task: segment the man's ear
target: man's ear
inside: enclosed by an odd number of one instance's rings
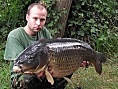
[[[29,16],[30,15],[26,14],[26,20],[28,21]]]

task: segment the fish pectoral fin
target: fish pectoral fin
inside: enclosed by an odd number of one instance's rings
[[[49,82],[51,83],[52,86],[54,84],[54,80],[51,74],[46,70],[45,71],[46,78],[48,81]]]

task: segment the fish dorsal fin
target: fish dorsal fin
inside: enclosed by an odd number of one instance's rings
[[[52,86],[54,84],[54,80],[52,76],[47,70],[46,68],[45,72],[46,78],[48,81],[49,82],[50,82]]]

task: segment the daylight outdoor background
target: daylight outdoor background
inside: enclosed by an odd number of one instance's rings
[[[84,41],[90,44],[94,50],[104,53],[107,57],[107,62],[103,64],[103,71],[101,75],[98,75],[95,71],[94,67],[93,66],[89,66],[89,68],[79,68],[74,74],[72,78],[72,84],[68,82],[66,89],[72,89],[78,86],[80,86],[84,89],[117,89],[118,87],[118,0],[25,0],[0,0],[0,89],[10,89],[10,79],[9,62],[4,60],[3,58],[7,37],[10,31],[20,26],[25,26],[26,22],[25,20],[25,16],[27,8],[30,4],[35,2],[39,2],[39,1],[46,5],[46,7],[48,10],[48,15],[47,19],[46,26],[51,33],[51,34],[54,38],[61,37],[76,38]]]

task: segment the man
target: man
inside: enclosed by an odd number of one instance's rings
[[[9,60],[10,62],[10,67],[12,71],[13,63],[14,61],[17,57],[27,46],[31,45],[31,44],[39,39],[50,39],[52,38],[48,30],[44,27],[46,20],[47,15],[47,11],[45,7],[42,5],[38,3],[32,3],[28,8],[26,16],[27,24],[25,27],[20,27],[13,30],[9,33],[7,40],[5,52],[4,57],[5,60]],[[11,70],[11,85],[12,89],[64,89],[67,83],[67,81],[63,79],[54,79],[55,81],[54,85],[52,85],[47,81],[45,77],[37,77],[37,75],[25,74],[21,74],[13,73]],[[70,78],[71,76],[72,75],[68,76]]]

